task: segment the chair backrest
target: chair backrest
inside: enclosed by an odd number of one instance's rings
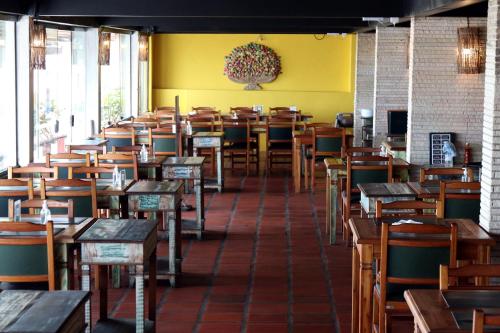
[[[418,200],[409,200],[395,201],[387,203],[377,200],[376,204],[376,208],[375,217],[378,219],[385,217],[410,218],[423,218],[436,217],[437,206],[437,202],[429,202]]]
[[[31,179],[24,180],[12,179],[0,179],[0,217],[8,217],[8,203],[9,199],[16,200],[25,200],[34,198],[33,185],[33,180]]]
[[[268,118],[269,120],[274,121],[280,120],[283,121],[295,122],[297,119],[297,115],[294,111],[294,113],[288,113],[270,114],[270,116]]]
[[[172,107],[172,110],[168,109],[162,110],[156,110],[155,113],[156,117],[161,121],[169,121],[174,122],[176,114],[175,113],[175,107]]]
[[[153,146],[155,150],[155,154],[163,156],[175,156],[180,153],[181,150],[180,143],[177,142],[177,135],[167,128],[155,128],[153,129],[149,129],[149,145],[152,149]]]
[[[65,201],[34,199],[29,200],[21,201],[21,208],[27,208],[31,210],[37,209],[41,209],[45,200],[49,209],[56,209],[58,212],[64,209],[66,210],[66,214],[52,214],[51,213],[52,217],[57,216],[62,216],[70,218],[74,218],[74,207],[72,199]],[[14,218],[15,212],[14,204],[15,202],[13,199],[9,199],[9,218]],[[38,213],[33,213],[25,214],[21,214],[22,217],[34,217],[39,216]]]
[[[108,152],[112,151],[112,147],[115,146],[119,147],[120,146],[130,146],[135,145],[135,131],[133,127],[121,128],[123,127],[112,127],[108,128],[103,128],[103,138],[107,140],[106,147]]]
[[[474,309],[473,316],[472,333],[476,333],[491,332],[493,328],[496,333],[500,330],[500,314],[496,313],[497,314],[485,314],[483,309]]]
[[[176,110],[175,106],[159,106],[161,107],[156,107],[154,111],[157,115],[158,113],[159,112],[171,112],[175,113],[176,111]]]
[[[235,112],[237,119],[241,120],[245,120],[260,121],[260,115],[258,112],[250,111],[252,112],[242,111],[238,111],[236,112]]]
[[[449,225],[429,224],[391,224],[382,222],[380,271],[377,277],[380,282],[380,293],[382,300],[381,304],[385,304],[387,294],[402,294],[405,289],[428,288],[437,287],[439,283],[439,268],[441,264],[445,264],[456,267],[457,227],[454,223]]]
[[[112,178],[112,175],[114,171],[114,167],[70,167],[73,169],[72,171],[74,175],[82,175],[81,179],[101,178]],[[107,175],[104,177],[102,177],[102,175]]]
[[[55,290],[54,248],[53,227],[52,220],[45,225],[37,224],[26,222],[4,222],[0,223],[0,281],[5,282],[48,282],[49,291]]]
[[[8,167],[8,179],[19,178],[53,178],[58,179],[58,166],[53,167],[39,166],[26,166],[24,167]]]
[[[269,143],[291,143],[293,140],[293,132],[295,128],[295,121],[276,121],[272,119],[266,119],[266,141],[269,147]]]
[[[307,130],[309,128],[316,128],[325,127],[332,128],[333,126],[333,124],[332,123],[320,122],[308,123],[310,122],[304,122],[301,127],[302,127],[303,130]]]
[[[479,182],[444,181],[440,181],[440,186],[438,217],[442,218],[465,218],[472,219],[474,222],[479,223],[480,207],[480,192],[481,186]]]
[[[62,201],[73,199],[74,214],[78,217],[92,217],[97,218],[97,202],[96,181],[95,179],[85,180],[71,179],[73,180],[49,180],[41,179],[40,193],[41,199],[48,199]],[[60,209],[54,209],[53,214],[63,214]]]
[[[112,152],[112,153],[127,154],[125,155],[139,154],[142,148],[142,145],[135,145],[133,146],[126,146],[118,147],[114,146]],[[149,151],[147,152],[150,153],[150,148],[148,144],[145,148]]]
[[[230,112],[239,113],[250,113],[257,112],[253,110],[253,107],[230,107]]]
[[[380,156],[381,151],[380,148],[366,147],[349,147],[347,148],[346,148],[344,153],[343,156],[349,155],[354,157],[357,156]]]
[[[230,143],[245,143],[249,144],[250,138],[250,127],[248,121],[238,122],[222,122],[222,128],[224,135],[224,141]]]
[[[214,107],[205,107],[201,106],[203,107],[193,107],[192,110],[195,111],[197,115],[200,115],[205,116],[203,115],[211,116],[209,115],[213,116],[216,121],[220,121],[221,119],[221,115],[220,111],[216,110],[216,108]]]
[[[359,192],[357,185],[361,183],[392,183],[392,156],[383,157],[381,156],[352,156],[348,154],[347,157],[347,171],[346,188],[349,201],[352,192]]]
[[[346,143],[345,128],[321,127],[312,127],[313,139],[313,157],[314,159],[317,155],[322,156],[327,156],[340,157],[345,149]]]
[[[470,264],[460,267],[456,267],[452,268],[447,265],[441,265],[440,270],[440,290],[500,290],[500,285],[494,285],[487,283],[488,279],[483,279],[486,284],[482,284],[482,279],[477,278],[500,278],[500,264]],[[472,277],[475,280],[473,284],[467,283]]]
[[[58,179],[72,179],[74,175],[70,174],[70,166],[91,166],[90,154],[88,153],[83,154],[69,153],[64,153],[52,154],[48,153],[46,156],[46,167],[51,167],[58,166]]]
[[[94,159],[96,167],[113,167],[118,166],[119,170],[125,170],[127,179],[138,180],[138,165],[137,158],[136,154],[132,154],[110,153],[105,154],[96,154]]]
[[[208,117],[202,116],[189,116],[188,120],[191,122],[192,131],[195,132],[213,132],[215,128],[214,119],[213,115]]]
[[[423,182],[439,180],[454,179],[460,180],[464,172],[464,168],[455,167],[431,168],[425,167],[427,168],[421,168],[419,172],[419,182],[423,183]],[[473,180],[473,172],[472,168],[466,168],[468,176]]]

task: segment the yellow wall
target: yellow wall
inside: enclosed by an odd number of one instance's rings
[[[337,112],[353,112],[353,102],[355,59],[355,36],[327,36],[322,40],[318,40],[312,35],[264,35],[261,43],[274,49],[281,58],[282,72],[274,82],[262,85],[263,91],[243,91],[244,85],[231,82],[223,73],[224,56],[229,54],[233,48],[257,40],[258,35],[200,34],[159,34],[153,36],[153,73],[152,96],[153,106],[173,105],[175,94],[180,96],[181,113],[186,113],[193,106],[215,106],[224,113],[228,112],[230,106],[251,106],[255,104],[263,104],[266,111],[269,107],[295,105],[306,113],[315,115],[314,121],[332,121]]]

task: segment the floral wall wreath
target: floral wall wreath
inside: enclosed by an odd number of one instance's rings
[[[248,44],[234,48],[229,55],[225,57],[224,75],[228,76],[229,79],[234,82],[247,84],[244,89],[247,90],[259,90],[263,88],[258,83],[268,83],[274,81],[281,72],[281,65],[280,58],[270,47],[252,42]]]

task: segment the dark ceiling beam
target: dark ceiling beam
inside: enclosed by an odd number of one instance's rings
[[[402,16],[408,17],[415,16],[426,16],[437,15],[444,12],[461,8],[473,5],[487,0],[416,0],[406,0],[401,2],[404,7],[404,11]]]
[[[15,14],[28,14],[30,11],[33,1],[29,0],[1,0],[0,3],[0,13]]]
[[[399,16],[401,12],[400,0],[331,1],[317,0],[301,1],[279,0],[256,0],[248,1],[226,0],[185,0],[181,1],[167,0],[88,0],[82,1],[60,0],[39,0],[38,9],[38,14],[44,16],[89,16],[94,17],[147,16],[152,17],[156,16],[167,17],[250,17],[254,18],[263,17],[352,17],[375,16]]]

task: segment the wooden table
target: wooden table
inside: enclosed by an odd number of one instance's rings
[[[455,290],[446,291],[442,292],[438,290],[408,290],[404,292],[404,297],[414,317],[415,328],[415,332],[420,333],[426,333],[441,332],[452,333],[471,332],[473,310],[483,308],[494,309],[495,313],[500,313],[500,291],[474,290],[459,291]],[[500,331],[498,328],[495,332]]]
[[[394,157],[392,158],[397,158],[406,159],[406,155],[407,145],[405,141],[383,141],[381,144],[382,150],[386,155],[390,155]]]
[[[182,255],[181,244],[182,246],[181,235],[182,222],[181,215],[181,205],[183,186],[183,181],[139,181],[127,190],[130,214],[137,212],[145,212],[154,213],[161,212],[163,217],[163,230],[165,230],[168,223],[168,231],[169,251],[168,258],[158,257],[158,278],[165,279],[169,279],[171,286],[175,288],[177,276],[181,274]]]
[[[352,332],[370,333],[371,329],[373,278],[373,273],[372,266],[375,258],[380,258],[380,248],[381,228],[380,223],[375,223],[374,219],[365,219],[357,217],[350,218],[349,224],[353,234],[353,240],[354,244],[352,258]],[[489,263],[490,259],[490,250],[495,244],[495,240],[490,237],[482,228],[471,220],[467,219],[442,219],[441,221],[448,223],[456,222],[458,226],[458,249],[457,258],[461,259],[474,260],[479,263]],[[430,223],[435,223],[436,219],[419,219],[419,221],[426,221]]]
[[[185,180],[184,186],[187,187],[187,181],[192,179],[194,183],[194,187],[196,206],[196,218],[194,221],[185,219],[182,219],[182,234],[195,234],[200,241],[204,231],[205,218],[204,213],[204,185],[203,164],[206,157],[170,157],[164,162],[163,171],[163,179],[176,180]]]
[[[5,290],[0,293],[0,332],[7,332],[56,333],[81,333],[85,328],[85,310],[84,303],[90,299],[90,292],[86,291],[51,291]]]
[[[361,192],[361,197],[360,201],[363,213],[364,210],[364,215],[371,217],[375,217],[376,202],[379,200],[385,203],[401,200],[414,200],[416,196],[413,190],[409,187],[407,183],[366,183],[357,185]]]
[[[167,156],[157,155],[153,157],[153,156],[148,155],[148,159],[146,161],[142,161],[139,157],[138,160],[138,167],[140,168],[147,169],[148,171],[148,178],[146,179],[154,179],[160,181],[162,178],[162,171],[163,165],[165,161],[167,158]]]
[[[193,155],[196,157],[198,153],[198,149],[207,148],[214,148],[216,152],[217,168],[217,179],[215,185],[211,182],[207,182],[205,185],[206,188],[216,188],[220,192],[222,192],[223,186],[223,139],[224,135],[223,132],[198,132],[193,135]]]
[[[339,196],[338,187],[338,179],[340,175],[345,174],[345,165],[342,159],[334,158],[325,158],[324,161],[326,168],[326,205],[326,234],[329,235],[329,240],[330,244],[335,244],[336,240],[337,209],[337,204],[340,200]]]
[[[70,152],[99,152],[103,153],[106,149],[105,148],[108,141],[107,139],[98,138],[94,138],[92,139],[88,139],[80,141],[73,142],[67,145],[67,150]]]
[[[435,181],[429,181],[424,183],[416,182],[409,182],[407,183],[415,193],[418,198],[425,199],[438,199],[440,192],[440,187],[439,182]],[[447,189],[447,193],[465,193],[480,194],[480,190],[471,190],[467,191],[460,189]]]
[[[145,220],[119,219],[99,219],[82,235],[78,238],[78,242],[82,243],[82,280],[83,290],[90,291],[91,266],[97,266],[96,283],[99,287],[100,309],[100,317],[93,332],[127,332],[134,331],[138,333],[155,332],[156,308],[156,247],[157,243],[156,222]],[[108,265],[127,265],[135,268],[136,310],[136,320],[109,319],[107,315],[107,297]],[[148,296],[149,300],[148,309],[148,321],[144,317],[144,268],[147,263],[149,267],[149,273]],[[85,316],[87,324],[91,322],[90,300],[85,304]],[[89,326],[86,332],[90,332]]]

